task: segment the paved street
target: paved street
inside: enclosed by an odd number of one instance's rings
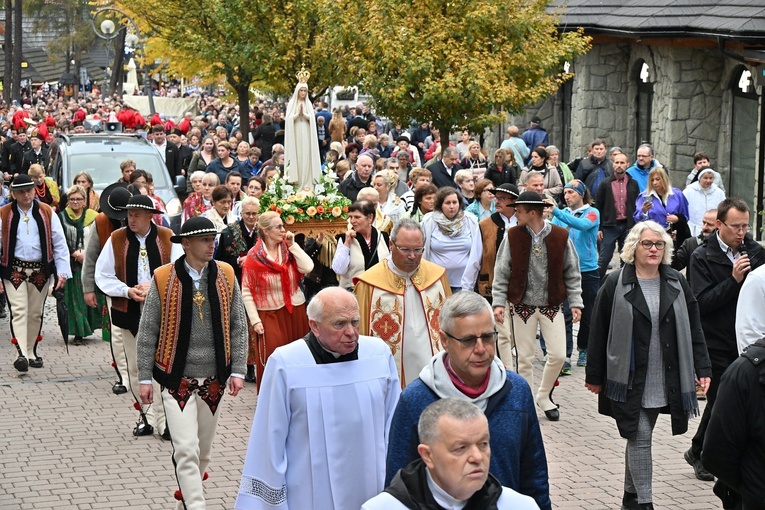
[[[130,432],[136,416],[128,395],[115,396],[110,392],[115,376],[110,364],[108,345],[94,337],[81,346],[71,346],[67,356],[52,311],[53,300],[49,300],[44,342],[40,347],[46,366],[19,377],[11,365],[16,355],[9,341],[7,318],[0,321],[1,350],[0,364],[0,448],[0,510],[35,509],[173,509],[175,487],[169,444],[156,437],[133,438]],[[554,398],[561,404],[562,421],[553,424],[541,417],[550,469],[551,497],[556,509],[619,509],[622,491],[624,440],[620,439],[612,421],[596,414],[596,399],[583,388],[583,369],[574,367],[574,376],[563,378]],[[256,399],[254,385],[247,384],[239,397],[225,400],[206,489],[209,509],[231,509],[237,490]],[[720,507],[712,491],[712,483],[697,481],[681,454],[689,446],[690,435],[671,437],[667,417],[660,417],[654,442],[654,502],[657,508],[700,510]],[[541,353],[536,369],[541,374]],[[698,420],[690,422],[694,431]]]

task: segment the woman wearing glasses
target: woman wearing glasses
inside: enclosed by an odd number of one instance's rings
[[[258,336],[257,349],[257,380],[260,384],[267,359],[275,349],[307,334],[309,330],[306,312],[305,297],[300,286],[303,276],[311,271],[314,265],[311,259],[294,240],[294,234],[285,230],[282,218],[276,212],[268,211],[258,216],[257,225],[259,238],[248,254],[243,264],[243,273],[242,296],[249,321]]]
[[[72,278],[68,280],[64,288],[65,301],[69,312],[69,334],[74,336],[74,344],[79,345],[83,338],[92,334],[94,330],[102,327],[101,307],[90,308],[85,303],[81,277],[86,243],[94,231],[97,212],[87,207],[88,192],[81,185],[73,185],[67,192],[68,201],[67,206],[59,215],[69,249],[72,272]]]
[[[671,268],[671,239],[662,225],[650,220],[635,224],[628,235],[621,256],[626,265],[610,274],[599,291],[593,312],[591,333],[589,339],[585,386],[599,397],[598,409],[600,413],[614,418],[621,436],[627,440],[625,459],[626,466],[622,509],[652,509],[652,464],[651,445],[653,428],[660,413],[670,414],[673,435],[687,432],[689,417],[699,415],[695,384],[700,384],[705,394],[710,385],[711,367],[701,326],[698,304],[684,277]]]

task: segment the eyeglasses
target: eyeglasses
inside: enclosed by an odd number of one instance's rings
[[[328,324],[337,331],[341,331],[345,329],[350,325],[351,327],[355,329],[359,328],[360,324],[360,319],[356,318],[358,319],[344,320],[336,321]]]
[[[647,240],[642,240],[644,241],[640,241],[640,244],[644,249],[649,250],[653,247],[657,247],[655,248],[660,251],[664,249],[666,244],[665,241],[658,241],[654,242]]]
[[[464,347],[468,349],[474,349],[479,338],[483,345],[492,345],[492,342],[496,342],[498,338],[498,333],[495,329],[492,333],[485,333],[479,336],[469,336],[461,338],[456,337],[444,330],[442,330],[445,335],[458,342]]]
[[[258,212],[243,212],[241,216],[252,217],[258,216]]]
[[[82,202],[85,200],[82,198],[69,198],[68,201],[71,202]]]
[[[285,229],[284,225],[282,224],[278,225],[276,225],[269,227],[270,229],[281,230]]]
[[[723,222],[721,223],[734,232],[742,232],[746,233],[750,230],[750,226],[746,224],[742,225],[728,225],[727,223]]]
[[[424,247],[412,248],[402,248],[394,244],[393,244],[399,251],[406,255],[420,255],[424,252]]]

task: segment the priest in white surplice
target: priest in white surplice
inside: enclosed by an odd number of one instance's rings
[[[391,243],[389,256],[354,279],[355,293],[359,303],[361,318],[361,333],[379,337],[390,347],[399,371],[399,377],[403,387],[415,380],[424,366],[428,364],[433,355],[441,350],[438,321],[439,310],[445,299],[452,295],[444,267],[422,259],[424,235],[418,223],[410,219],[401,219],[392,229],[390,237]]]
[[[267,362],[261,386],[235,509],[354,510],[384,489],[385,463],[390,423],[401,390],[396,367],[389,348],[379,339],[359,335],[359,307],[353,295],[340,287],[330,287],[319,292],[308,305],[307,311],[311,330],[306,337],[276,349]]]

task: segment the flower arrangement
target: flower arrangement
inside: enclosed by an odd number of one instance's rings
[[[260,213],[268,211],[275,211],[280,215],[285,225],[315,220],[322,221],[345,221],[351,201],[338,191],[335,172],[328,171],[322,175],[312,190],[305,188],[297,190],[281,176],[274,178],[267,190],[260,198]]]

